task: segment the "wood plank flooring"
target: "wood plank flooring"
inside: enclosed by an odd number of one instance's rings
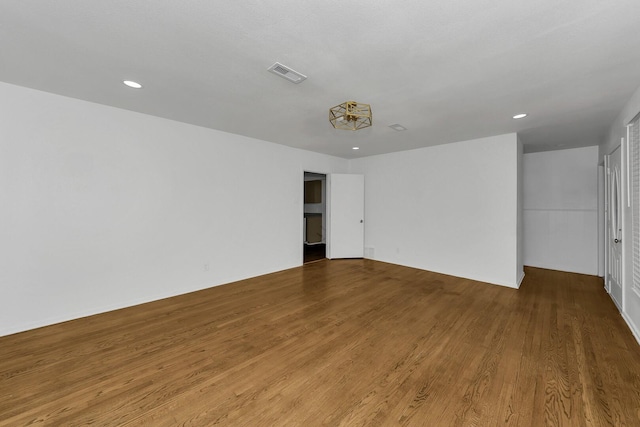
[[[600,278],[529,268],[520,291],[368,260],[324,260],[290,270],[143,305],[0,338],[0,426],[46,425],[51,426],[322,426],[640,426],[640,348],[604,290]]]

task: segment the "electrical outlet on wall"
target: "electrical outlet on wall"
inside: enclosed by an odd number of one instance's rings
[[[203,269],[203,271],[209,271],[209,264],[207,263],[205,263]]]

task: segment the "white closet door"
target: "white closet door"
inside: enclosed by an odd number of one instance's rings
[[[349,174],[330,174],[328,178],[328,228],[327,257],[331,259],[340,258],[362,258],[364,254],[364,176]]]
[[[622,220],[621,153],[621,149],[619,146],[608,158],[607,182],[608,188],[608,207],[607,211],[608,239],[608,271],[607,284],[610,292],[618,307],[622,308]]]

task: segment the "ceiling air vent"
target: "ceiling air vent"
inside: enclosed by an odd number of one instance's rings
[[[272,66],[268,68],[268,71],[273,73],[290,81],[297,84],[301,82],[307,78],[306,76],[280,63],[276,62]]]
[[[399,124],[393,124],[388,126],[394,130],[399,131],[404,131],[408,129]]]

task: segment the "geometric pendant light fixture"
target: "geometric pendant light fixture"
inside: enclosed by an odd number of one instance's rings
[[[356,102],[357,101],[347,101],[329,109],[329,119],[334,128],[346,130],[357,130],[372,126],[372,114],[370,105]]]

